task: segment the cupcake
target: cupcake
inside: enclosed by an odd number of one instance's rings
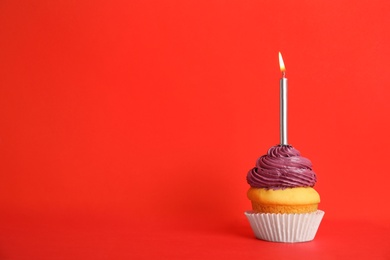
[[[320,201],[320,196],[313,187],[317,180],[316,174],[312,169],[311,161],[301,156],[299,151],[290,145],[278,145],[270,148],[267,154],[258,159],[255,167],[248,172],[247,177],[247,181],[250,186],[247,195],[252,204],[252,210],[245,213],[257,238],[270,241],[279,242],[303,242],[313,240],[323,216],[324,212],[318,209],[318,205]]]

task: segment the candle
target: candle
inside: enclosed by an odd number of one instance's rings
[[[287,136],[287,90],[288,82],[286,77],[285,68],[285,67],[281,53],[279,51],[279,61],[280,69],[282,73],[282,77],[280,80],[280,144],[283,145],[288,145]]]

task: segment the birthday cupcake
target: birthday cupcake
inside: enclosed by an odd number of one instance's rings
[[[320,201],[320,196],[313,188],[317,180],[316,175],[312,169],[311,161],[301,156],[299,151],[290,145],[280,145],[271,147],[266,155],[262,156],[258,159],[255,167],[248,172],[247,177],[247,181],[250,186],[247,195],[252,203],[252,210],[245,213],[257,238],[270,241],[279,242],[303,242],[313,240],[325,212],[318,210],[318,205]]]

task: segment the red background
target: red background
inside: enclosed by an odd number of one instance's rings
[[[0,6],[0,258],[7,259],[113,259],[187,258],[290,257],[312,254],[333,259],[338,257],[390,259],[389,249],[388,168],[390,120],[390,80],[388,74],[390,51],[390,1],[176,1],[1,1]],[[258,157],[279,141],[279,77],[278,51],[282,52],[289,80],[289,142],[311,160],[318,177],[316,188],[322,199],[320,208],[327,213],[314,242],[296,245],[276,244],[255,240],[243,212],[251,207],[246,197],[246,174]]]

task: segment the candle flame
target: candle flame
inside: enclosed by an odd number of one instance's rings
[[[279,63],[281,72],[285,72],[285,67],[281,53],[279,51]]]

